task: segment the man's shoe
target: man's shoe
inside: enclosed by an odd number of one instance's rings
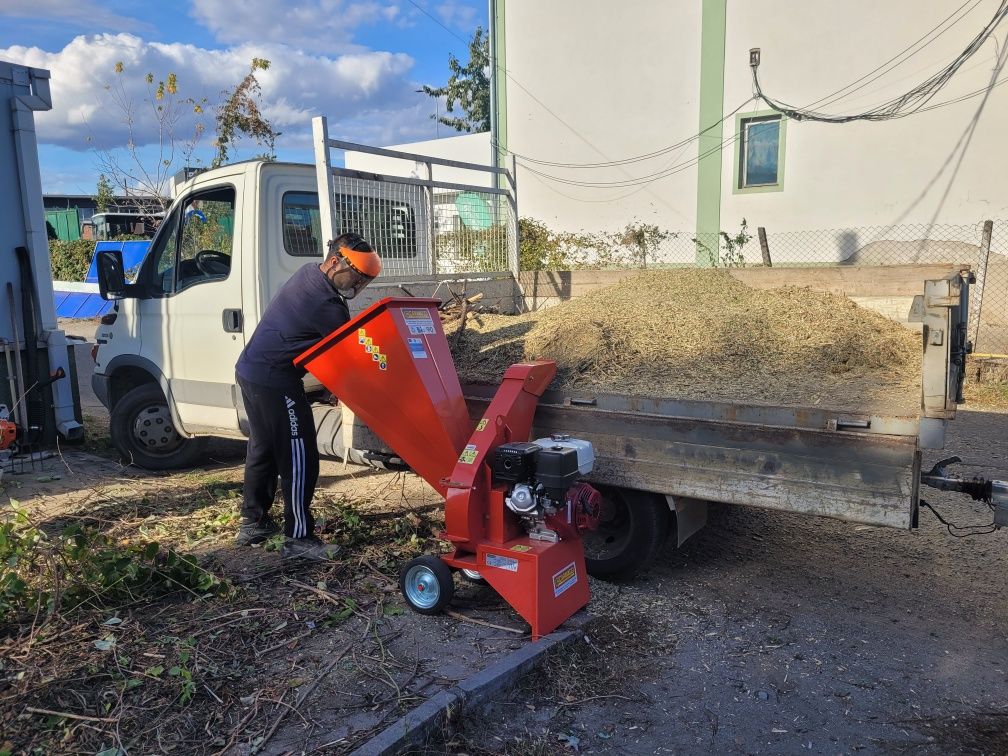
[[[317,561],[326,561],[334,559],[341,552],[341,547],[335,544],[327,544],[315,536],[310,536],[302,538],[286,538],[281,549],[281,558],[286,559],[301,559]]]
[[[267,514],[262,517],[258,522],[242,520],[235,542],[236,546],[245,546],[261,544],[280,531],[276,522]]]

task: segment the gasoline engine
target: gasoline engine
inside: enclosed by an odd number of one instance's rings
[[[572,438],[565,434],[555,434],[550,437],[530,442],[505,443],[495,449],[491,467],[493,484],[506,486],[505,506],[518,516],[531,539],[555,543],[559,541],[565,525],[578,531],[597,529],[602,497],[597,490],[580,479],[593,471],[594,453],[591,442]]]

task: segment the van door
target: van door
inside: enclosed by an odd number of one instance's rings
[[[239,435],[233,368],[245,343],[240,258],[241,207],[236,199],[242,195],[243,177],[240,173],[213,184],[200,185],[179,201],[166,221],[172,227],[163,229],[153,247],[147,274],[153,282],[154,299],[147,300],[141,318],[143,352],[163,369],[177,417],[185,433],[210,433],[218,435]]]

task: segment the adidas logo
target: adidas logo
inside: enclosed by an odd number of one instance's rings
[[[288,397],[285,396],[286,405],[288,409],[292,408],[295,404],[293,400]]]

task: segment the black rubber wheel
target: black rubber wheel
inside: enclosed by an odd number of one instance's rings
[[[613,581],[623,581],[632,578],[635,573],[651,564],[666,541],[670,520],[670,512],[665,497],[654,493],[611,487],[599,487],[603,500],[598,530],[582,532],[588,574],[598,578]]]
[[[399,583],[401,592],[413,611],[426,615],[438,614],[450,604],[454,591],[454,585],[451,569],[439,557],[425,554],[410,561],[401,569]]]
[[[478,571],[469,569],[460,569],[459,574],[463,580],[469,583],[480,585],[486,585],[487,581]]]
[[[204,446],[203,439],[189,439],[178,433],[173,424],[167,402],[159,386],[151,383],[138,386],[130,390],[114,405],[110,414],[110,427],[111,439],[125,461],[149,470],[168,470],[194,466],[202,455]]]

